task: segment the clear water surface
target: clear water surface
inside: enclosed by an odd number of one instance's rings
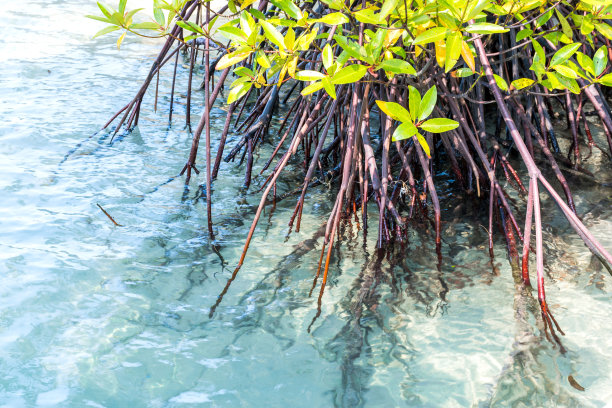
[[[537,310],[532,298],[517,292],[501,239],[497,241],[495,266],[490,264],[479,213],[446,192],[444,265],[437,269],[430,235],[416,229],[407,247],[389,259],[377,259],[370,237],[365,248],[353,224],[344,226],[342,248],[334,259],[333,278],[323,299],[322,314],[308,334],[307,329],[316,311],[316,298],[307,297],[321,246],[317,233],[330,208],[332,193],[324,188],[311,189],[301,231],[285,239],[293,198],[278,205],[272,218],[263,217],[246,264],[212,320],[207,315],[236,262],[257,203],[259,178],[249,194],[241,190],[243,169],[225,163],[214,189],[215,242],[209,242],[205,229],[205,204],[198,194],[198,176],[186,192],[181,180],[163,183],[178,173],[186,158],[191,136],[183,129],[185,81],[178,81],[174,127],[168,128],[169,70],[161,77],[159,110],[154,113],[150,94],[145,101],[139,130],[111,145],[104,134],[87,139],[76,153],[60,166],[64,154],[92,134],[136,92],[158,48],[157,42],[131,39],[117,52],[114,35],[91,41],[100,26],[82,16],[96,12],[95,1],[58,0],[4,0],[0,9],[0,384],[0,406],[117,407],[358,407],[460,407],[479,406],[602,407],[612,400],[612,307],[609,274],[599,266],[545,198],[548,300],[565,333],[566,354],[545,340],[537,327]],[[610,166],[597,156],[590,162],[597,183],[576,178],[578,207],[584,220],[608,249],[612,248]],[[223,106],[215,107],[213,137],[223,125]],[[123,227],[114,227],[95,204],[101,204]],[[586,389],[580,392],[569,384],[570,375]],[[202,92],[195,92],[195,106],[201,106]]]

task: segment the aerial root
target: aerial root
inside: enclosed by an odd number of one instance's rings
[[[520,268],[523,284],[530,287],[529,254],[535,251],[538,293],[546,335],[560,345],[557,332],[563,334],[545,302],[542,221],[538,187],[541,183],[584,242],[602,261],[612,265],[612,257],[594,238],[578,218],[570,185],[558,164],[568,164],[577,172],[585,173],[581,165],[591,154],[594,146],[610,157],[593,139],[584,105],[589,102],[602,125],[612,154],[612,119],[601,89],[577,79],[583,89],[580,95],[547,91],[536,84],[527,92],[501,92],[495,77],[511,72],[513,77],[536,78],[522,62],[518,46],[505,37],[485,45],[480,35],[473,34],[477,71],[483,70],[486,83],[450,75],[436,63],[429,45],[423,47],[423,56],[414,60],[419,69],[418,76],[400,75],[388,76],[383,70],[369,69],[363,81],[334,86],[335,98],[324,90],[302,95],[305,83],[275,74],[265,78],[267,86],[258,89],[252,88],[229,106],[213,162],[211,155],[210,125],[211,111],[231,70],[225,67],[215,79],[214,71],[221,57],[210,60],[211,40],[195,41],[179,43],[183,30],[175,25],[151,68],[146,80],[134,97],[105,124],[104,129],[117,121],[112,137],[123,129],[130,130],[137,126],[145,92],[156,77],[155,102],[157,107],[160,68],[173,62],[169,118],[172,122],[180,50],[190,50],[186,105],[186,126],[191,124],[192,84],[198,52],[203,52],[205,73],[202,84],[205,94],[204,111],[193,134],[189,155],[180,173],[188,185],[194,173],[201,174],[196,164],[202,132],[205,136],[206,193],[209,235],[212,239],[212,182],[216,180],[223,159],[244,167],[244,186],[262,193],[238,263],[210,312],[212,317],[242,267],[257,225],[268,204],[274,206],[284,198],[298,196],[289,220],[287,238],[293,231],[300,232],[308,189],[317,184],[335,189],[335,199],[325,227],[325,236],[309,297],[320,284],[317,312],[308,331],[321,314],[322,298],[333,273],[330,264],[332,253],[347,235],[352,240],[355,227],[363,233],[364,243],[369,230],[368,209],[376,209],[376,246],[381,252],[408,240],[406,224],[416,224],[429,234],[442,268],[442,201],[446,197],[439,185],[449,179],[471,199],[488,203],[488,241],[489,255],[494,258],[494,222],[505,238],[509,260]],[[415,103],[410,94],[412,87],[421,92],[434,86],[439,92],[433,114],[440,118],[453,118],[460,126],[438,135],[422,131],[423,144],[412,136],[397,140],[392,138],[399,122],[376,107],[376,102],[382,100],[408,107]],[[337,27],[322,26],[310,49],[299,52],[296,69],[322,71],[321,51],[334,37]],[[571,146],[560,155],[560,134],[555,134],[551,99],[566,114]],[[197,22],[201,27],[211,21],[210,5],[191,0],[180,13],[186,20],[197,10]],[[303,182],[286,190],[277,182],[287,167],[303,172]],[[254,163],[259,149],[269,142],[271,150],[260,172]],[[496,115],[497,127],[491,135],[487,133],[485,117],[490,114]],[[254,59],[251,55],[234,66],[253,71]],[[558,182],[565,197],[561,198],[542,172],[550,169],[550,180]],[[369,24],[359,23],[359,46],[363,46]],[[521,202],[527,202],[524,229],[518,222]],[[284,116],[277,128],[272,113],[280,105]],[[259,3],[259,10],[265,14],[274,12],[271,5],[264,1]],[[587,155],[579,149],[583,141],[590,147]],[[332,60],[340,56],[341,47],[334,47]],[[230,132],[235,135],[231,150],[227,146]],[[274,138],[268,136],[271,126],[278,131]],[[524,164],[528,174],[522,175],[519,170]],[[546,51],[556,51],[551,43]],[[518,193],[513,196],[507,184]]]

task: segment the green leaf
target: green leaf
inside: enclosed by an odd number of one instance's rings
[[[461,78],[471,76],[475,74],[476,73],[469,68],[460,68],[452,72],[451,75],[453,75],[455,77]]]
[[[381,69],[397,74],[402,74],[415,75],[416,71],[412,65],[405,61],[397,59],[390,59],[384,61],[376,67],[377,69]]]
[[[610,40],[612,40],[612,27],[609,25],[605,23],[598,23],[594,25],[596,26],[595,27],[599,33],[600,33],[605,37]]]
[[[374,61],[378,61],[381,53],[382,51],[383,44],[387,31],[388,30],[379,29],[373,37],[371,41],[372,52]]]
[[[558,74],[548,73],[549,77],[552,75],[555,75],[555,77],[562,86],[566,89],[575,94],[579,94],[580,92],[580,88],[576,80],[571,78],[567,78],[564,76]]]
[[[553,10],[551,9],[548,10],[548,11],[537,18],[536,23],[536,28],[540,28],[541,27],[549,21],[553,14]]]
[[[250,90],[252,86],[252,82],[248,81],[250,82],[245,82],[238,85],[230,90],[228,97],[227,103],[230,104],[238,100],[242,97]]]
[[[164,26],[165,24],[165,19],[163,11],[159,8],[154,8],[153,12],[154,14],[155,21],[161,26]]]
[[[378,23],[380,23],[384,21],[387,17],[396,7],[399,0],[385,0],[382,6],[378,16]]]
[[[284,42],[285,48],[289,50],[293,50],[295,42],[295,33],[293,29],[289,28],[286,33],[285,37],[284,38]]]
[[[370,8],[366,8],[353,13],[353,15],[357,21],[358,21],[365,24],[378,24],[379,22],[378,17],[374,14],[374,10]]]
[[[228,67],[233,65],[245,59],[250,55],[252,51],[242,51],[240,52],[236,52],[224,55],[217,64],[215,68],[217,70],[221,70]]]
[[[557,65],[550,67],[560,74],[568,78],[576,79],[578,76],[576,72],[570,68],[566,66],[562,65]]]
[[[125,9],[127,1],[128,0],[120,0],[119,2],[118,11],[120,14],[124,14],[125,13]]]
[[[441,133],[449,131],[455,129],[459,126],[459,123],[454,120],[449,119],[445,118],[437,118],[424,121],[419,127],[425,131],[433,133]]]
[[[612,73],[605,75],[598,80],[599,83],[606,86],[611,87],[612,87]]]
[[[490,5],[491,0],[480,0],[478,1],[474,1],[468,2],[466,6],[467,12],[466,18],[464,17],[463,21],[468,21],[474,18],[486,8]]]
[[[249,68],[242,66],[234,69],[233,73],[236,75],[241,76],[245,76],[254,77],[255,75],[255,73]]]
[[[104,17],[97,16],[93,15],[87,15],[84,17],[99,21],[107,23],[110,23],[110,20]]]
[[[417,133],[416,136],[419,143],[423,149],[428,158],[431,158],[430,148],[425,139],[420,133]]]
[[[265,53],[260,51],[257,54],[256,60],[259,65],[266,69],[269,69],[271,66],[271,64],[268,58]]]
[[[153,22],[145,22],[141,23],[137,23],[130,25],[130,29],[140,29],[157,30],[159,29],[159,25],[157,23]]]
[[[259,21],[264,30],[266,38],[276,45],[282,50],[284,50],[284,38],[280,32],[278,32],[274,26],[266,21]]]
[[[435,27],[424,32],[419,35],[414,39],[413,44],[416,45],[425,44],[441,40],[445,38],[447,30],[445,27]]]
[[[126,12],[125,20],[127,24],[131,24],[132,19],[135,14],[140,11],[144,9],[140,8],[139,9],[135,9],[130,11],[127,13]],[[156,28],[157,30],[157,27]]]
[[[112,25],[114,26],[108,26],[101,30],[96,33],[92,38],[92,39],[100,36],[117,30],[121,28],[118,26]]]
[[[302,17],[302,12],[298,6],[296,6],[294,2],[290,0],[270,0],[271,3],[282,10],[290,17],[296,20],[300,20]]]
[[[609,5],[609,1],[607,0],[583,0],[581,1],[590,5],[598,7],[603,6]]]
[[[238,9],[237,9],[235,4],[235,0],[228,0],[228,7],[232,14],[233,14],[237,13]]]
[[[196,33],[203,34],[203,30],[199,26],[192,22],[188,21],[187,22],[183,21],[177,21],[177,25],[189,31]]]
[[[243,0],[241,6],[240,5],[241,10],[245,10],[247,8],[256,1],[254,0]]]
[[[394,102],[387,102],[376,100],[376,103],[380,110],[388,116],[393,119],[399,121],[403,123],[412,123],[411,117],[408,111],[402,106]]]
[[[314,39],[317,37],[318,30],[316,27],[308,34],[300,36],[297,42],[296,46],[298,50],[305,51],[309,48]]]
[[[333,64],[333,51],[329,43],[327,44],[326,44],[322,51],[322,61],[324,66],[328,71],[329,67]]]
[[[331,80],[334,85],[343,84],[353,83],[359,81],[366,74],[368,67],[364,65],[354,64],[343,68],[336,73]]]
[[[504,33],[510,30],[499,25],[490,23],[478,23],[469,25],[465,28],[465,31],[471,33],[483,34]]]
[[[301,91],[301,95],[305,96],[315,92],[323,88],[323,84],[322,81],[317,81],[319,82],[315,82],[310,85],[306,87]]]
[[[334,99],[336,99],[336,94],[334,85],[331,83],[330,78],[326,76],[321,81],[322,84],[326,92]]]
[[[532,39],[532,46],[533,46],[536,53],[536,56],[539,61],[543,64],[545,64],[546,58],[545,53],[541,45],[534,39]],[[535,64],[535,60],[534,58],[534,62]]]
[[[409,109],[410,115],[413,121],[416,121],[418,115],[421,102],[421,97],[419,91],[414,87],[409,85]]]
[[[561,64],[571,57],[580,47],[582,43],[574,43],[563,47],[556,52],[551,59],[550,66]]]
[[[567,20],[558,9],[555,8],[556,15],[561,25],[563,33],[564,34],[570,39],[574,38],[573,37],[573,30],[572,30],[570,25]]]
[[[238,27],[230,26],[226,24],[218,28],[217,32],[221,32],[221,34],[228,39],[241,44],[244,44],[247,39],[247,35]]]
[[[519,42],[526,38],[531,36],[533,33],[533,31],[529,29],[524,29],[520,31],[519,31],[516,36],[516,42]]]
[[[124,15],[120,14],[117,12],[116,12],[112,14],[110,18],[111,22],[112,23],[116,25],[123,26],[125,22]]]
[[[395,130],[392,136],[392,141],[399,141],[410,138],[416,134],[418,130],[414,124],[410,122],[406,122],[400,124]]]
[[[594,25],[590,18],[586,18],[589,16],[585,16],[582,20],[580,30],[583,35],[588,35],[593,31],[594,27]]]
[[[587,72],[596,77],[595,73],[595,69],[593,60],[587,55],[580,52],[576,52],[576,58],[581,67]]]
[[[599,76],[604,70],[607,65],[608,61],[608,51],[606,46],[601,46],[595,53],[593,59],[594,66],[595,76]]]
[[[113,13],[113,10],[111,9],[109,10],[106,6],[99,2],[97,2],[97,4],[100,9],[105,16],[110,20]]]
[[[313,81],[321,79],[325,77],[326,76],[322,73],[317,71],[309,70],[305,70],[294,73],[296,74],[294,78],[299,80],[306,81]]]
[[[511,86],[515,89],[519,90],[527,87],[533,84],[535,82],[531,79],[527,78],[519,78],[519,79],[512,81]]]
[[[508,87],[507,83],[503,78],[496,74],[493,74],[494,76],[495,81],[498,87],[503,91],[508,91]]]
[[[357,44],[343,36],[338,35],[334,35],[334,38],[340,47],[351,57],[361,60],[362,58],[360,52],[360,48]]]
[[[461,54],[461,46],[463,35],[459,32],[453,32],[447,37],[446,46],[445,72],[449,72],[455,65]]]
[[[429,89],[425,94],[422,99],[419,105],[418,112],[418,120],[422,121],[428,117],[432,112],[435,106],[437,99],[437,89],[435,85]]]
[[[340,10],[342,9],[344,5],[342,0],[322,0],[323,3],[327,4],[330,8],[331,9]]]
[[[333,26],[334,25],[339,25],[347,23],[350,21],[348,17],[342,13],[340,12],[336,12],[334,13],[326,14],[326,15],[319,19],[311,20],[315,22],[321,23]]]
[[[266,18],[264,14],[258,10],[254,8],[249,8],[247,11],[255,18],[256,18],[259,20],[265,20]]]

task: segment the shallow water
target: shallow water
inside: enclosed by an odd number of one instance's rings
[[[168,72],[161,78],[159,112],[153,112],[151,95],[145,101],[139,130],[112,144],[103,134],[86,139],[133,95],[146,73],[159,43],[131,39],[117,52],[112,35],[92,42],[89,38],[101,27],[82,16],[96,13],[95,1],[5,1],[0,9],[0,175],[0,405],[11,407],[49,406],[136,407],[214,406],[219,407],[419,406],[430,407],[498,406],[601,407],[612,400],[612,329],[611,277],[595,261],[544,195],[548,263],[547,292],[551,308],[565,332],[566,355],[544,339],[536,324],[537,309],[531,297],[517,293],[502,241],[497,241],[495,266],[490,265],[478,208],[453,205],[452,189],[445,192],[443,267],[438,272],[430,235],[412,231],[409,246],[389,259],[377,259],[371,236],[365,246],[354,225],[345,227],[342,249],[336,255],[320,318],[307,330],[316,312],[316,299],[308,296],[322,243],[316,232],[330,210],[331,191],[313,188],[305,209],[302,231],[285,240],[293,198],[277,206],[273,217],[263,216],[245,265],[212,320],[207,315],[234,267],[258,201],[257,180],[249,193],[241,191],[243,169],[224,163],[214,190],[215,242],[210,242],[206,235],[205,201],[198,197],[198,176],[186,192],[180,179],[163,184],[182,169],[191,141],[184,124],[184,81],[179,81],[174,126],[167,128]],[[610,166],[594,158],[591,165],[601,185],[574,178],[579,213],[607,249],[612,248]],[[217,133],[225,119],[220,104],[213,112]],[[123,227],[115,227],[95,205],[101,204]],[[82,146],[62,165],[63,156],[84,139]],[[571,374],[586,390],[578,391],[567,382]],[[202,95],[196,91],[194,105],[201,105]]]

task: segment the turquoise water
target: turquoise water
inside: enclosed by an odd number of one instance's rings
[[[549,304],[565,332],[565,354],[544,339],[537,326],[537,309],[532,299],[516,290],[502,240],[497,241],[495,265],[490,263],[478,208],[460,204],[445,191],[443,267],[437,270],[431,237],[416,228],[407,247],[384,259],[378,259],[371,239],[365,247],[355,225],[346,225],[323,302],[321,316],[307,332],[316,311],[316,298],[308,297],[321,246],[318,230],[330,209],[333,191],[312,188],[305,210],[302,231],[285,239],[294,200],[289,198],[263,217],[245,264],[213,319],[207,315],[236,263],[258,200],[259,178],[248,193],[240,190],[244,169],[224,163],[214,190],[215,241],[209,241],[206,231],[205,202],[199,197],[197,176],[186,191],[181,179],[163,183],[182,169],[191,141],[184,127],[184,99],[177,97],[174,126],[167,128],[169,75],[162,76],[159,110],[153,113],[151,96],[145,99],[139,130],[111,145],[104,134],[86,139],[135,94],[159,43],[131,39],[117,52],[113,37],[89,40],[100,27],[82,16],[97,12],[94,1],[5,1],[0,10],[0,218],[0,406],[117,407],[328,407],[444,407],[489,406],[604,407],[612,398],[612,307],[609,274],[597,264],[544,196]],[[609,165],[597,154],[590,162],[598,184],[576,179],[578,212],[606,248],[612,248],[612,194]],[[221,104],[213,112],[215,129],[222,128],[224,117]],[[101,204],[123,227],[115,227],[95,205]],[[83,145],[62,165],[63,156],[85,138]],[[575,390],[568,381],[570,374],[586,391]],[[186,93],[185,81],[178,81],[179,97]],[[203,97],[196,91],[195,104]]]

